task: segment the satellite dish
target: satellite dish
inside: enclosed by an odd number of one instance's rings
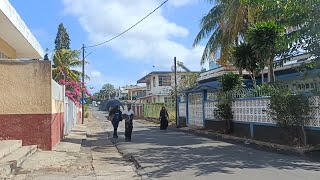
[[[184,70],[179,66],[177,66],[177,72],[182,72]],[[174,65],[172,65],[171,68],[172,72],[174,72]]]

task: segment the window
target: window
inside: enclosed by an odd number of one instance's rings
[[[153,87],[157,86],[156,85],[156,81],[154,76],[153,78]]]
[[[164,103],[172,103],[173,101],[174,100],[170,97],[164,97]]]
[[[160,75],[159,78],[159,86],[171,86],[171,76],[169,75]]]

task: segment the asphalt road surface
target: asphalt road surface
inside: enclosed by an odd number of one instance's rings
[[[320,180],[320,163],[307,160],[299,156],[285,155],[263,151],[247,147],[214,140],[170,129],[166,132],[160,131],[158,126],[143,121],[135,120],[134,126],[132,142],[124,142],[124,122],[120,122],[118,144],[132,154],[142,167],[142,173],[152,179],[167,180],[248,180]],[[110,129],[111,123],[107,121],[105,112],[94,109],[92,114],[101,121],[107,129]]]

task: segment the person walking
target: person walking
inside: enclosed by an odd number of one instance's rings
[[[165,107],[163,106],[160,112],[160,130],[166,130],[168,126],[168,120],[169,116],[167,111]]]
[[[133,121],[134,113],[132,109],[131,110],[131,105],[128,105],[127,109],[123,111],[124,118],[125,120],[125,141],[130,142],[131,142],[132,133],[133,127]]]
[[[122,113],[119,106],[114,107],[111,111],[110,110],[109,117],[111,117],[111,122],[113,126],[114,129],[113,138],[118,138],[117,132],[118,126],[120,121],[122,121]]]

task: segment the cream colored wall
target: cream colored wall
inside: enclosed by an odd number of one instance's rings
[[[13,48],[2,39],[0,37],[0,52],[4,53],[4,54],[10,58],[11,58],[15,59],[16,57],[16,52],[14,48]]]
[[[60,113],[64,112],[64,105],[63,101],[59,101],[59,100],[52,99],[52,113]]]
[[[51,77],[51,65],[50,61],[9,61],[11,60],[0,61],[0,114],[43,114],[52,113]]]

